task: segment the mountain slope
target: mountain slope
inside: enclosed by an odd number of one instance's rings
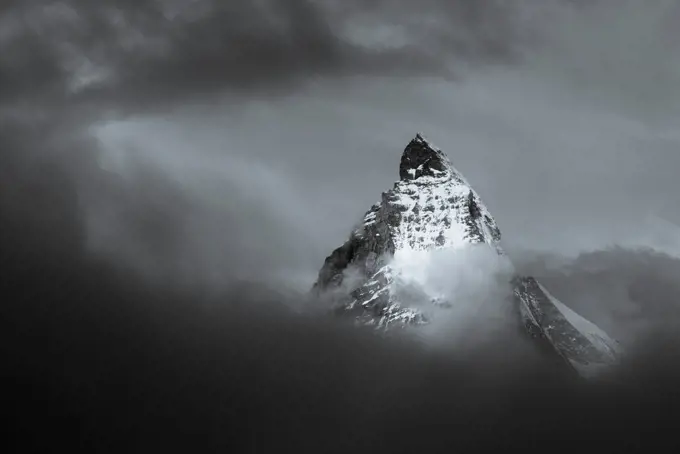
[[[476,192],[440,149],[419,134],[404,148],[399,167],[400,179],[368,210],[359,226],[352,231],[349,239],[326,258],[313,289],[318,295],[331,296],[337,313],[352,316],[357,322],[383,328],[430,323],[428,305],[449,306],[457,303],[425,287],[414,275],[423,272],[418,263],[433,250],[456,250],[474,245],[486,245],[500,255],[505,255],[500,245],[501,233],[494,219]],[[617,344],[598,328],[569,309],[550,294],[532,278],[518,276],[513,282],[516,301],[528,332],[551,343],[557,353],[581,374],[587,374],[598,366],[615,363],[620,353]]]
[[[340,302],[339,311],[353,314],[362,322],[385,327],[397,323],[424,323],[428,320],[423,311],[407,305],[408,301],[428,299],[435,303],[441,303],[436,295],[429,295],[415,284],[406,282],[401,267],[394,265],[400,261],[407,262],[414,252],[442,248],[458,248],[467,244],[486,243],[503,253],[500,248],[500,232],[494,220],[475,192],[450,162],[444,153],[418,134],[407,146],[402,156],[399,170],[401,178],[366,213],[361,224],[354,230],[347,241],[327,258],[320,272],[315,288],[321,291],[329,291],[346,283],[348,267],[363,280],[348,296],[348,301]]]
[[[616,363],[623,352],[619,344],[598,327],[573,311],[548,292],[548,290],[531,277],[519,277],[514,280],[514,293],[520,304],[520,312],[526,328],[530,334],[548,341],[562,358],[579,374],[587,377],[594,376],[611,365]]]

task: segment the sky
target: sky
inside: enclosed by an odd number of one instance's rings
[[[297,305],[293,296],[310,287],[324,259],[398,177],[398,160],[407,142],[419,131],[444,150],[488,205],[503,232],[503,243],[517,266],[537,276],[556,296],[618,338],[645,351],[648,367],[643,378],[656,380],[658,343],[678,325],[680,258],[679,152],[680,84],[680,4],[670,0],[521,1],[369,0],[230,0],[22,1],[5,1],[0,8],[0,194],[3,294],[16,295],[2,310],[11,327],[2,346],[21,389],[54,403],[54,414],[81,423],[87,413],[102,415],[112,396],[147,392],[169,374],[175,374],[161,390],[173,394],[184,385],[208,402],[210,389],[256,420],[263,417],[262,434],[285,425],[289,443],[306,443],[292,435],[303,429],[278,419],[274,410],[294,405],[266,398],[252,386],[229,375],[229,369],[256,376],[258,385],[285,394],[296,390],[306,404],[292,411],[327,441],[333,432],[309,415],[324,408],[383,427],[377,407],[394,402],[387,394],[427,379],[410,371],[424,359],[415,354],[398,360],[385,345],[283,314],[278,324],[261,305],[275,312]],[[130,396],[101,425],[86,423],[77,439],[98,445],[142,439],[143,430],[115,415],[141,414]],[[431,417],[461,395],[446,384],[453,372],[438,359],[431,366],[433,385],[418,406]],[[337,386],[345,376],[351,395],[375,401],[348,409],[295,374],[327,377]],[[171,398],[159,391],[142,401],[156,422],[174,416],[161,402],[175,402],[188,416],[196,411],[190,395]],[[392,391],[377,395],[367,392],[361,380],[382,379],[395,367]],[[527,394],[515,383],[537,383],[537,374],[500,386],[517,406]],[[225,410],[209,403],[203,429],[210,434]],[[293,367],[277,383],[274,358],[288,358]],[[251,401],[229,393],[234,389],[260,396]],[[410,426],[409,412],[399,408],[393,413]],[[324,347],[333,364],[314,361]],[[487,371],[473,363],[468,376]],[[349,344],[368,353],[351,356]],[[248,346],[245,353],[221,343]],[[112,437],[120,423],[126,436]],[[233,303],[215,310],[214,300]]]

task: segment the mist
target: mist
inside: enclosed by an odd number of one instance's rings
[[[352,1],[104,2],[25,0],[0,6],[0,234],[3,379],[17,452],[34,452],[66,446],[89,452],[168,450],[263,452],[284,448],[330,452],[378,452],[543,445],[546,439],[581,448],[583,440],[598,438],[611,446],[642,447],[674,439],[666,414],[677,408],[678,323],[680,316],[680,207],[678,200],[680,73],[677,1],[591,1]],[[630,353],[618,374],[604,383],[585,384],[564,375],[561,365],[527,349],[506,302],[505,268],[482,254],[434,257],[429,283],[467,303],[440,317],[425,345],[406,334],[385,339],[328,318],[306,295],[327,255],[344,241],[365,212],[396,179],[402,148],[420,131],[447,154],[487,204],[503,234],[503,246],[517,269],[535,276],[559,299],[621,341]]]

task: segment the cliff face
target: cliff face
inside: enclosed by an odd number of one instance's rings
[[[494,220],[476,193],[452,165],[445,154],[419,134],[407,146],[402,154],[399,170],[400,178],[391,189],[383,193],[381,199],[367,211],[361,223],[351,234],[349,239],[326,259],[315,285],[317,291],[327,291],[346,283],[346,270],[350,267],[359,282],[339,305],[338,311],[355,315],[359,321],[383,327],[405,323],[425,323],[427,318],[423,311],[407,304],[409,300],[425,298],[436,304],[441,302],[436,295],[429,295],[411,282],[406,283],[403,271],[396,263],[405,260],[412,252],[448,248],[460,248],[467,244],[486,243],[501,253],[500,232]]]
[[[500,245],[501,234],[496,222],[478,195],[440,149],[419,134],[404,148],[399,167],[399,180],[367,211],[358,227],[351,232],[349,239],[326,258],[313,289],[318,294],[335,294],[335,313],[353,316],[357,322],[385,329],[397,326],[427,324],[430,320],[427,305],[449,306],[457,303],[445,299],[443,295],[433,294],[409,276],[418,257],[438,249],[456,250],[473,245],[486,245],[501,255],[505,255]],[[529,334],[550,343],[558,354],[580,373],[585,374],[594,366],[615,363],[619,353],[618,344],[596,327],[569,309],[550,294],[532,278],[517,276],[512,283],[519,311]]]

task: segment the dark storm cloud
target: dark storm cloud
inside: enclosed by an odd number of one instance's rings
[[[312,4],[304,1],[293,1],[282,4],[271,3],[263,7],[254,2],[241,1],[216,4],[203,16],[191,21],[184,21],[180,18],[170,22],[158,12],[147,17],[139,32],[151,29],[150,37],[159,41],[160,51],[150,51],[150,55],[133,52],[112,52],[116,80],[109,89],[122,90],[123,96],[138,97],[154,102],[170,99],[181,99],[188,95],[214,94],[226,89],[243,90],[287,85],[302,76],[336,71],[351,63],[353,49],[339,41],[331,32],[320,13]]]
[[[408,2],[312,2],[308,0],[262,1],[238,0],[223,2],[203,0],[189,3],[166,1],[91,2],[73,0],[60,2],[26,1],[4,9],[0,18],[6,31],[0,37],[0,45],[3,50],[0,62],[0,100],[18,102],[77,102],[97,102],[138,110],[148,110],[196,96],[205,98],[225,91],[276,92],[317,76],[369,74],[434,74],[444,76],[449,72],[448,55],[467,60],[507,60],[512,54],[520,30],[514,18],[517,5],[511,8],[502,2],[446,2],[431,0],[416,6]],[[385,26],[398,31],[399,37],[388,36],[377,44],[366,43]]]
[[[233,452],[266,452],[276,449],[333,452],[411,452],[419,450],[534,448],[560,440],[561,447],[576,449],[599,442],[636,451],[676,443],[672,416],[678,407],[677,334],[658,330],[628,362],[614,382],[587,385],[567,377],[556,363],[496,353],[508,339],[459,357],[447,351],[428,351],[403,339],[385,340],[311,316],[302,318],[287,311],[280,295],[243,285],[210,297],[199,289],[171,285],[151,286],[124,270],[93,258],[81,248],[63,244],[63,238],[45,235],[47,218],[33,218],[14,211],[14,219],[21,219],[21,228],[1,231],[4,264],[1,282],[3,319],[11,329],[2,329],[3,384],[5,409],[12,414],[10,441],[25,452],[66,447],[77,452],[137,452],[161,449],[171,452],[229,449]],[[55,200],[52,194],[69,192],[52,168],[24,186],[33,193],[31,200],[66,208],[70,202]],[[61,223],[77,225],[74,213],[62,209]],[[678,300],[677,288],[665,296]]]
[[[241,90],[261,86],[284,86],[300,76],[337,70],[352,63],[357,51],[341,42],[329,29],[321,12],[312,4],[303,0],[294,0],[281,3],[241,1],[227,2],[195,2],[189,5],[178,4],[176,13],[163,6],[172,2],[117,2],[108,4],[77,1],[54,3],[48,8],[41,8],[40,2],[30,2],[6,13],[5,22],[15,21],[16,32],[6,39],[2,65],[2,97],[15,101],[28,94],[37,99],[48,94],[62,100],[84,97],[107,102],[139,102],[138,108],[149,108],[145,103],[171,102],[187,96],[214,93],[224,89]],[[78,77],[78,68],[89,62],[93,69],[106,72],[102,81],[79,95],[68,94],[70,84]]]
[[[483,2],[430,0],[420,2],[353,0],[343,2],[300,0],[235,0],[227,2],[200,0],[191,2],[142,0],[94,3],[82,0],[51,2],[36,0],[3,5],[0,17],[3,31],[0,35],[0,101],[23,104],[39,102],[43,107],[82,103],[135,111],[158,110],[176,103],[214,101],[219,93],[284,93],[316,77],[352,75],[386,75],[393,76],[426,75],[449,77],[458,75],[458,68],[483,63],[517,63],[529,49],[555,44],[548,38],[557,13],[579,3],[565,0],[508,2],[493,0]],[[603,2],[589,2],[574,9],[589,7],[596,11]]]

